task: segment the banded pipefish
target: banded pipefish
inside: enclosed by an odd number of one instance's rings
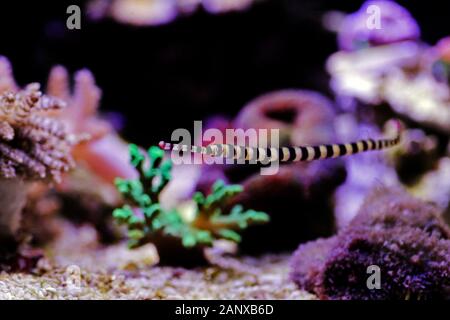
[[[275,161],[286,162],[301,162],[341,157],[369,151],[381,150],[393,147],[399,144],[401,140],[402,127],[400,121],[394,120],[397,132],[395,138],[377,139],[364,139],[349,143],[335,144],[325,144],[310,146],[299,146],[275,148],[249,147],[230,144],[211,144],[207,146],[203,146],[179,144],[174,144],[162,141],[158,144],[160,148],[167,151],[176,151],[197,153],[214,157],[222,157],[230,159],[239,159],[251,162],[260,163],[266,163]]]

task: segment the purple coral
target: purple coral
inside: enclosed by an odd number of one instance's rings
[[[369,46],[375,46],[409,40],[416,40],[420,38],[420,29],[417,23],[407,10],[393,1],[381,0],[375,1],[368,1],[356,12],[347,16],[341,25],[338,37],[339,46],[341,49],[350,51]],[[380,15],[380,28],[369,28],[371,16],[374,12],[372,9],[377,9]]]
[[[433,205],[422,202],[398,190],[381,189],[372,194],[366,201],[357,217],[353,219],[349,226],[334,237],[327,240],[321,240],[302,245],[293,256],[291,278],[301,288],[315,293],[322,299],[396,299],[405,300],[450,299],[450,230],[440,217],[438,209]],[[368,274],[366,269],[373,264],[380,267],[382,283],[379,289],[369,289],[367,285]]]
[[[246,130],[251,128],[264,129],[280,129],[280,145],[285,146],[307,144],[314,144],[327,143],[332,140],[334,135],[333,124],[334,111],[331,102],[326,98],[320,94],[312,91],[304,90],[280,90],[265,94],[256,98],[250,102],[243,108],[234,121],[234,128],[241,128]]]

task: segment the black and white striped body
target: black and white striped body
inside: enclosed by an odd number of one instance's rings
[[[247,147],[228,144],[212,144],[206,147],[198,146],[191,146],[162,142],[158,145],[164,150],[169,150],[197,153],[217,157],[221,157],[238,160],[240,159],[250,162],[257,162],[266,163],[274,161],[285,162],[314,161],[312,160],[335,158],[355,154],[368,151],[380,150],[392,147],[396,145],[400,142],[400,131],[396,138],[376,140],[371,139],[361,140],[355,142],[343,144],[327,144],[312,146],[286,147],[278,148],[263,148]]]

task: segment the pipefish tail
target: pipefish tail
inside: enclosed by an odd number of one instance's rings
[[[240,159],[264,163],[275,161],[286,162],[304,162],[322,159],[336,158],[364,152],[381,150],[393,147],[399,144],[401,140],[402,127],[399,121],[395,120],[397,133],[395,137],[390,139],[365,139],[349,143],[341,144],[326,144],[311,146],[302,146],[273,148],[266,148],[248,147],[229,144],[212,144],[205,147],[193,145],[191,146],[180,144],[173,144],[162,141],[158,144],[160,148],[167,151],[178,151],[195,153],[207,155],[215,157],[222,157],[232,159]]]

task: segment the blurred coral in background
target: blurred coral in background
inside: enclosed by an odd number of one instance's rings
[[[154,26],[168,23],[180,16],[191,14],[201,7],[208,12],[214,14],[218,14],[233,11],[240,11],[248,9],[254,2],[265,1],[263,0],[93,0],[88,4],[89,16],[93,19],[98,19],[109,16],[118,22],[138,26]]]

